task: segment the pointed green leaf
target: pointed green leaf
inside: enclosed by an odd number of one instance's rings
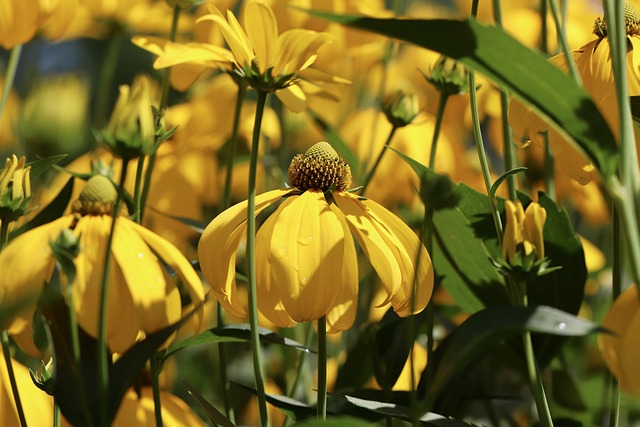
[[[551,123],[555,125],[556,130],[574,140],[605,177],[610,177],[617,171],[617,148],[615,139],[605,120],[589,96],[572,78],[550,63],[538,53],[526,47],[500,29],[483,25],[472,20],[461,21],[445,20],[396,19],[382,19],[334,14],[316,11],[307,11],[313,15],[334,22],[401,40],[432,50],[458,60],[471,69],[481,73],[490,80],[508,91],[536,110]]]
[[[528,168],[524,167],[517,167],[508,171],[507,171],[498,178],[491,186],[490,191],[491,196],[495,196],[498,189],[501,184],[509,177],[516,174],[521,172],[525,172]]]
[[[313,419],[307,420],[294,424],[294,427],[370,427],[371,423],[360,420],[350,417],[330,417],[325,420]]]
[[[225,427],[235,427],[235,425],[230,421],[219,411],[205,399],[196,391],[185,381],[183,381],[188,390],[189,394],[193,396],[196,402],[200,408],[204,411],[207,416],[216,426]]]
[[[31,166],[30,177],[31,180],[34,180],[49,169],[54,165],[59,162],[63,160],[68,154],[60,154],[37,160],[27,163],[26,166]]]

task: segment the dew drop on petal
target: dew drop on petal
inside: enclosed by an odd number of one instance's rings
[[[313,239],[313,236],[311,235],[307,236],[299,236],[298,241],[299,244],[306,246],[310,245]]]
[[[298,271],[300,268],[300,264],[296,264],[295,266],[295,270]]]
[[[567,326],[567,324],[563,322],[561,322],[557,324],[556,327],[559,330],[565,330]]]
[[[138,253],[138,258],[141,259],[143,258],[143,253]]]
[[[285,247],[279,247],[274,251],[274,255],[278,258],[284,258],[287,254],[287,248]]]

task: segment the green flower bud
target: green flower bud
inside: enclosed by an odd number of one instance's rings
[[[5,165],[0,174],[0,221],[6,221],[11,222],[16,220],[25,214],[29,211],[28,207],[31,197],[30,174],[30,166],[25,167],[26,160],[25,156],[18,159],[16,155],[12,155],[12,157],[6,159]]]
[[[468,75],[465,69],[454,60],[445,56],[441,56],[433,67],[429,69],[428,73],[422,72],[425,79],[437,89],[441,94],[446,96],[464,93],[468,90],[469,81],[468,80]]]
[[[416,118],[420,111],[418,98],[416,94],[407,94],[402,91],[398,91],[386,99],[383,105],[383,111],[390,123],[395,127],[403,127],[411,123]]]

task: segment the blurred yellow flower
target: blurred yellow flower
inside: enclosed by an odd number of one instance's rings
[[[111,253],[112,257],[108,301],[107,343],[112,352],[122,353],[146,333],[154,332],[178,321],[184,313],[204,301],[204,292],[201,281],[189,262],[176,248],[164,239],[122,215],[116,223]],[[75,260],[76,278],[72,285],[62,279],[63,294],[67,286],[72,286],[73,302],[79,325],[91,336],[98,337],[98,318],[104,257],[112,221],[111,210],[115,200],[116,191],[108,178],[99,175],[92,177],[73,206],[73,213],[27,232],[14,239],[0,255],[0,270],[11,273],[0,276],[0,305],[20,302],[26,297],[39,293],[52,276],[56,261],[49,244],[65,229],[71,229],[80,242],[80,252]],[[21,334],[29,328],[35,307],[31,305],[20,312],[8,328],[10,334]],[[188,296],[188,301],[182,301],[178,286],[165,269],[164,264],[176,272]],[[200,325],[202,314],[198,311],[196,324]]]
[[[312,321],[326,315],[329,332],[347,330],[353,323],[356,311],[358,290],[357,258],[352,233],[379,276],[387,296],[378,306],[390,304],[401,317],[423,310],[431,297],[434,275],[431,260],[418,238],[404,222],[383,207],[370,200],[361,198],[346,190],[351,182],[349,165],[324,141],[311,147],[305,154],[294,157],[289,168],[289,177],[292,188],[269,191],[256,197],[256,215],[281,202],[260,228],[256,237],[256,262],[258,290],[258,308],[267,319],[281,327],[291,326],[297,322]],[[237,317],[245,317],[246,309],[237,289],[235,275],[236,251],[247,229],[247,201],[227,209],[212,221],[203,234],[197,249],[203,274],[210,284],[214,294],[223,307]],[[414,287],[415,263],[419,252],[420,258]]]
[[[637,364],[640,350],[640,341],[637,337],[640,333],[640,298],[636,284],[631,284],[614,302],[604,319],[602,326],[614,333],[603,333],[598,335],[598,344],[606,364],[609,369],[620,382],[620,386],[623,391],[637,395],[640,393],[640,371]]]
[[[113,423],[115,427],[148,427],[156,426],[154,411],[154,402],[151,386],[144,386],[137,392],[133,389],[129,389],[124,396]],[[167,427],[203,427],[207,425],[195,414],[187,404],[178,397],[170,393],[160,390],[160,399],[162,406],[162,417],[163,425]]]
[[[27,213],[31,197],[30,170],[30,166],[25,167],[26,159],[23,155],[19,160],[15,154],[10,158],[6,159],[4,167],[0,172],[0,222],[5,221],[7,223],[15,221],[19,218]]]

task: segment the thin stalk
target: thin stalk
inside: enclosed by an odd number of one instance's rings
[[[620,218],[616,209],[614,206],[612,218],[613,253],[612,268],[612,304],[618,298],[622,290],[622,280],[623,272],[622,261],[624,248],[623,246],[620,223]],[[619,382],[613,374],[609,371],[610,387],[610,402],[609,427],[616,427],[619,425],[620,411],[620,393]]]
[[[4,85],[2,95],[0,99],[0,125],[2,122],[2,117],[8,101],[15,78],[17,68],[20,58],[23,44],[17,44],[11,49],[4,77]]]
[[[560,44],[569,68],[570,73],[578,85],[581,85],[581,79],[574,60],[571,54],[563,24],[558,5],[557,0],[549,0],[549,4],[551,8],[553,18],[555,22],[556,30]]]
[[[54,413],[53,426],[56,427],[60,427],[61,419],[61,414],[59,406],[55,401],[55,397],[54,399]]]
[[[306,356],[307,352],[303,352],[305,351],[299,353],[298,363],[293,383],[289,386],[287,392],[287,396],[294,398],[298,387],[299,382],[302,376],[302,372],[305,364]],[[305,338],[305,348],[309,348],[311,346],[313,334],[311,332],[313,324],[309,322],[306,325]]]
[[[142,223],[144,216],[144,212],[150,188],[152,175],[155,164],[156,151],[149,156],[140,202],[140,206],[138,210],[139,214],[139,222]],[[163,114],[168,104],[168,98],[170,87],[170,68],[163,69],[161,85],[161,92],[162,94],[160,104],[158,109],[159,114]],[[169,38],[172,42],[176,40],[179,17],[182,9],[178,6],[174,6],[173,15]]]
[[[547,9],[547,0],[540,0],[540,6],[539,13],[541,26],[540,49],[542,52],[547,53],[549,52],[548,43],[547,14],[548,14]]]
[[[515,168],[517,162],[511,127],[508,121],[509,95],[505,90],[500,90],[501,118],[503,141],[503,154],[506,172]],[[502,11],[502,4],[501,0],[494,0],[493,4],[494,14],[494,20],[499,28],[503,28]],[[517,187],[515,175],[511,175],[506,179],[509,199],[516,200],[516,191]]]
[[[317,382],[318,386],[317,409],[317,418],[324,420],[326,419],[327,400],[327,341],[326,316],[321,316],[317,322],[318,346],[318,365],[317,370],[318,374]]]
[[[492,196],[490,191],[491,185],[491,180],[489,167],[485,151],[480,124],[478,109],[475,73],[472,70],[469,74],[469,88],[471,109],[475,138],[475,142],[484,182],[487,194],[489,198],[492,215],[497,234],[499,245],[502,245],[503,228],[501,219],[498,211],[496,199]]]
[[[545,187],[547,194],[552,200],[556,200],[555,173],[555,159],[551,149],[548,136],[548,132],[545,132],[544,136],[545,142],[545,149],[544,172],[544,177]]]
[[[109,354],[106,340],[107,334],[107,311],[109,282],[111,259],[111,249],[115,232],[115,227],[120,209],[120,204],[123,198],[124,185],[126,178],[128,166],[128,160],[123,160],[119,186],[117,190],[117,197],[113,210],[112,221],[105,251],[103,264],[104,268],[101,281],[99,315],[98,347],[97,358],[98,368],[99,404],[100,426],[105,427],[109,424],[108,419],[108,391],[109,387],[108,366],[108,362]]]
[[[227,346],[223,343],[219,343],[217,347],[218,353],[218,367],[219,381],[221,384],[221,395],[226,416],[228,420],[235,424],[235,415],[233,407],[231,403],[230,395],[231,393],[227,372]],[[216,306],[217,326],[219,327],[224,325],[223,314],[223,309],[219,302]]]
[[[146,156],[140,156],[138,160],[136,171],[133,202],[134,202],[134,216],[133,220],[140,225],[141,221],[141,190],[145,159]]]
[[[446,105],[449,95],[441,92],[436,115],[436,119],[434,127],[434,132],[431,146],[429,162],[429,168],[434,170],[436,157],[437,144],[443,117]]]
[[[3,330],[0,335],[1,335],[2,348],[4,356],[12,392],[16,406],[21,426],[26,427],[27,425],[18,389],[12,362],[10,350],[9,337],[7,331]],[[0,221],[0,251],[5,247],[8,242],[9,221]]]
[[[257,292],[255,258],[255,236],[256,232],[255,213],[256,177],[261,124],[268,93],[257,90],[257,101],[250,159],[248,199],[248,216],[246,256],[248,265],[248,299],[251,343],[255,378],[259,406],[261,426],[265,427],[269,425],[266,403],[266,398],[264,382],[264,369],[262,359],[262,352],[259,335],[258,324]]]
[[[3,330],[1,333],[2,348],[4,356],[12,392],[18,414],[21,427],[26,427],[27,423],[22,405],[13,367],[10,350],[9,337],[7,331]]]
[[[540,426],[545,427],[552,427],[553,423],[546,397],[543,383],[539,374],[539,370],[535,356],[531,338],[531,334],[528,330],[524,335],[524,344],[527,364],[527,368],[529,373],[529,379],[538,414]]]
[[[155,353],[151,358],[150,363],[151,373],[152,387],[152,391],[154,403],[154,411],[156,427],[163,427],[162,412],[162,407],[160,394],[159,377],[161,369],[161,366],[159,362],[159,356]]]
[[[246,93],[247,87],[244,82],[241,81],[237,83],[238,87],[238,93],[235,108],[233,125],[231,137],[229,144],[229,154],[227,160],[225,182],[221,206],[221,211],[227,209],[230,205],[234,158],[237,144],[239,125],[242,107]]]
[[[94,126],[98,129],[103,128],[107,122],[107,113],[110,102],[110,98],[115,74],[117,67],[119,54],[122,40],[121,36],[122,30],[116,26],[113,30],[112,36],[109,39],[105,54],[99,74],[94,117]]]
[[[387,148],[391,143],[392,139],[396,132],[398,128],[397,126],[393,126],[389,134],[385,143],[377,157],[372,167],[368,173],[365,179],[363,186],[360,191],[360,195],[364,195],[367,188],[382,159],[385,153]]]

